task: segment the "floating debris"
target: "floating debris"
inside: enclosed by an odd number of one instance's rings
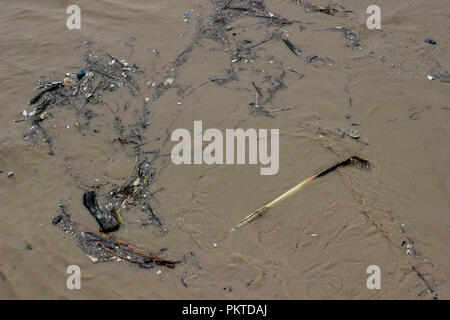
[[[426,285],[427,289],[428,292],[432,295],[432,299],[434,300],[438,300],[439,298],[438,292],[437,288],[433,288],[425,278],[422,273],[421,273],[413,266],[412,265],[412,269],[424,283]]]
[[[86,255],[91,261],[104,262],[115,260],[120,261],[124,260],[134,264],[138,264],[141,268],[153,268],[156,264],[170,268],[174,268],[179,261],[171,261],[160,258],[133,245],[128,242],[98,231],[88,226],[83,225],[73,220],[68,212],[66,205],[60,204],[59,209],[59,214],[53,217],[51,222],[59,227],[64,233],[72,236],[76,241]]]
[[[54,82],[52,83],[47,83],[36,87],[35,90],[37,89],[44,88],[40,93],[33,98],[31,100],[29,104],[34,104],[38,102],[46,93],[54,91],[63,87],[65,85],[61,82]]]
[[[73,87],[77,84],[75,82],[72,78],[66,77],[66,79],[65,77],[63,81],[64,85],[64,86]]]
[[[334,16],[346,17],[353,13],[353,17],[354,16],[356,15],[350,10],[345,9],[343,6],[340,6],[340,10],[330,5],[326,6],[321,6],[323,5],[313,3],[311,2],[299,0],[291,0],[292,3],[302,6],[307,13],[319,12]]]
[[[446,72],[442,73],[433,74],[431,77],[433,78],[431,79],[430,78],[430,76],[428,76],[429,81],[430,80],[431,80],[437,79],[442,82],[450,83],[450,74],[447,70]]]
[[[107,211],[99,207],[96,197],[96,193],[94,191],[90,191],[83,194],[83,202],[84,206],[88,209],[99,225],[102,232],[111,232],[116,230],[119,228],[120,224],[115,214]]]
[[[282,39],[282,40],[285,44],[295,55],[300,57],[302,53],[302,50],[294,45],[290,40],[283,38]]]
[[[7,173],[7,177],[9,178],[13,176],[14,176],[14,172],[12,171],[11,171]]]
[[[360,137],[360,133],[358,129],[349,129],[348,131],[347,129],[347,133],[351,138],[355,139],[359,139]]]
[[[333,27],[335,28],[331,28],[331,30],[335,30],[342,31],[344,34],[345,38],[349,40],[349,44],[348,46],[353,48],[362,49],[363,47],[360,42],[360,40],[357,32],[345,27]]]
[[[171,86],[173,84],[174,80],[174,78],[168,78],[164,80],[163,85],[166,86]]]
[[[424,42],[432,45],[436,45],[438,43],[434,40],[429,38],[427,39],[425,39]]]
[[[316,174],[305,180],[296,186],[292,188],[274,200],[242,219],[239,223],[229,230],[224,234],[230,233],[252,221],[262,215],[270,209],[290,196],[294,194],[300,190],[309,183],[315,179],[323,176],[333,171],[342,166],[354,165],[358,164],[363,168],[369,168],[369,162],[366,160],[356,156],[353,156],[331,167]]]
[[[85,71],[81,71],[77,73],[76,76],[78,80],[81,80],[86,74],[86,72]]]

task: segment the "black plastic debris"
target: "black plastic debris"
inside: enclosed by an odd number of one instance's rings
[[[62,82],[55,82],[53,83],[47,84],[44,86],[44,90],[43,90],[37,95],[33,98],[31,99],[30,104],[34,104],[38,102],[43,96],[45,93],[49,92],[54,91],[64,86]]]
[[[118,229],[120,225],[119,221],[118,221],[116,216],[112,213],[102,209],[98,205],[96,197],[96,193],[94,191],[84,192],[83,198],[83,202],[85,206],[95,218],[100,227],[100,230],[105,233],[114,231]]]
[[[302,53],[302,50],[294,45],[290,40],[283,38],[282,39],[282,40],[289,49],[296,55],[300,57]]]
[[[432,44],[430,45],[435,45],[438,43],[434,40],[429,38],[427,39],[425,39],[425,43]]]

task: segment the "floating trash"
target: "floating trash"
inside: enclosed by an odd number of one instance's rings
[[[64,85],[64,86],[73,87],[74,87],[76,83],[75,82],[72,78],[68,77],[66,77],[66,79],[65,77],[63,81]]]
[[[358,129],[349,129],[347,132],[347,133],[351,138],[355,139],[359,139],[360,137],[360,133]]]
[[[269,209],[275,206],[300,190],[312,181],[329,173],[335,170],[340,167],[352,165],[358,165],[362,168],[369,168],[370,166],[368,161],[357,156],[353,156],[330,167],[304,180],[304,181],[290,189],[272,201],[263,206],[244,218],[237,224],[229,230],[222,234],[225,235],[230,233],[245,225],[266,213]]]
[[[168,78],[166,79],[165,79],[163,83],[165,87],[166,86],[171,86],[173,84],[174,80],[174,78]]]
[[[77,73],[76,76],[78,80],[81,80],[86,74],[86,72],[85,71],[81,71]]]
[[[429,38],[427,40],[426,38],[424,42],[432,45],[436,45],[438,43],[434,40]]]

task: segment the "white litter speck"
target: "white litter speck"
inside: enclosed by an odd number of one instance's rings
[[[316,237],[319,235],[316,233],[312,233],[311,235],[312,237]]]
[[[173,84],[174,80],[174,78],[168,78],[164,80],[164,84],[165,86],[169,86]]]
[[[161,269],[160,271],[159,269],[156,273],[157,276],[161,275],[162,273]]]
[[[213,243],[213,245],[216,249],[218,247],[217,243]]]
[[[147,96],[144,100],[146,101],[144,102],[150,102],[150,98],[148,97]]]
[[[429,75],[427,76],[428,80],[432,80],[435,78],[433,76]]]
[[[67,124],[66,129],[70,129],[70,126],[68,125]]]
[[[100,260],[99,259],[90,255],[86,256],[94,263],[96,263]]]
[[[177,102],[178,106],[179,105],[183,104],[181,102]]]
[[[34,115],[36,111],[36,109],[32,110],[34,111],[28,112],[25,110],[23,110],[22,115],[25,117],[30,117]]]

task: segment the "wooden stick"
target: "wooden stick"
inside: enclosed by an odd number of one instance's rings
[[[325,175],[335,170],[340,167],[356,163],[360,163],[368,168],[368,161],[364,159],[355,156],[347,159],[334,165],[329,168],[318,173],[308,178],[289,190],[278,197],[264,206],[260,208],[244,218],[236,225],[226,233],[230,233],[261,216],[271,208],[283,201],[300,190],[308,184],[315,179]]]
[[[120,245],[124,246],[133,251],[136,253],[143,255],[155,261],[156,264],[159,264],[170,268],[174,268],[177,262],[165,260],[153,255],[138,248],[134,246],[129,243],[102,232],[98,231],[91,227],[80,223],[84,228],[88,229],[98,235],[102,237],[105,237],[115,242]]]

